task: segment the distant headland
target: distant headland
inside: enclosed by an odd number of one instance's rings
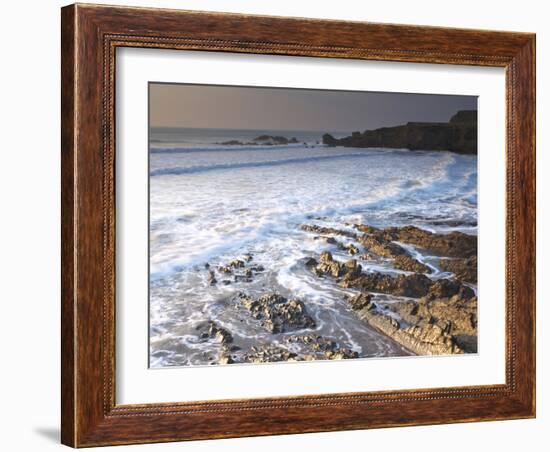
[[[459,110],[447,123],[431,122],[410,122],[404,125],[367,130],[363,132],[353,132],[351,136],[338,139],[327,133],[322,136],[323,144],[330,146],[338,146],[362,148],[403,148],[413,150],[445,150],[463,154],[477,154],[477,110]]]

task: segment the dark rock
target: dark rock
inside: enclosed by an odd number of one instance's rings
[[[364,233],[371,234],[379,233],[380,231],[380,229],[374,227],[369,225],[359,224],[354,224],[354,227],[360,231]]]
[[[450,298],[445,298],[435,299],[428,297],[423,298],[417,302],[413,301],[398,302],[389,304],[387,308],[396,313],[409,325],[421,328],[429,324],[435,324],[440,328],[448,335],[452,336],[456,343],[466,352],[470,353],[477,351],[477,345],[474,348],[473,344],[477,344],[477,297],[465,299],[459,295],[455,295]]]
[[[372,302],[372,296],[368,293],[361,293],[347,300],[353,310],[360,310],[368,307],[372,308],[374,306]]]
[[[244,294],[239,294],[238,298],[240,302],[251,314],[255,318],[263,321],[263,326],[269,331],[273,333],[279,333],[301,329],[312,328],[316,326],[314,321],[309,315],[303,302],[299,300],[290,300],[278,294],[274,293],[272,294],[264,295],[257,299],[254,299]]]
[[[457,345],[466,353],[478,353],[478,339],[477,335],[456,335],[452,337],[454,338]]]
[[[275,345],[271,344],[263,347],[254,346],[246,353],[242,357],[242,362],[249,363],[263,363],[272,362],[291,361],[295,361],[299,358],[297,354],[286,349]]]
[[[344,263],[334,260],[330,252],[323,252],[320,256],[319,263],[314,270],[319,275],[328,274],[336,278],[346,275],[350,275],[350,277],[358,277],[361,273],[361,267],[354,258]]]
[[[393,276],[388,274],[375,272],[357,275],[353,274],[345,275],[339,283],[339,285],[345,288],[354,288],[364,291],[383,293],[414,298],[420,298],[426,296],[433,298],[444,298],[451,297],[456,295],[467,300],[475,296],[474,291],[456,280],[444,279],[434,281],[422,274],[417,273]]]
[[[391,227],[384,229],[376,228],[368,225],[356,224],[355,228],[366,233],[361,237],[360,241],[370,241],[376,244],[384,244],[388,242],[395,241],[401,242],[417,246],[438,255],[452,257],[460,257],[465,258],[477,255],[477,236],[470,235],[455,231],[447,234],[437,234],[414,226],[396,227]]]
[[[456,335],[477,336],[477,297],[466,299],[456,294],[452,298],[431,300],[427,301],[428,308],[431,315],[439,322],[450,322],[448,329],[450,334]]]
[[[300,227],[303,231],[312,232],[323,235],[330,234],[339,235],[352,238],[356,238],[356,234],[352,232],[344,230],[341,230],[333,228],[307,224],[305,224]]]
[[[244,259],[246,262],[250,262],[253,258],[253,255],[250,253],[248,253],[244,255]]]
[[[247,274],[237,274],[235,275],[234,276],[234,281],[237,282],[251,282],[252,280],[251,274],[249,277]]]
[[[377,292],[410,297],[419,298],[428,294],[429,289],[433,283],[429,278],[421,274],[416,274],[392,276],[387,274],[375,272],[364,274],[358,276],[352,275],[346,275],[339,284],[345,288],[356,288],[365,291]]]
[[[460,110],[452,117],[451,118],[449,122],[452,123],[476,123],[477,121],[477,110]]]
[[[363,252],[359,257],[359,259],[369,261],[376,260],[377,258],[377,257],[374,253],[368,252]]]
[[[328,359],[332,360],[341,359],[349,359],[358,358],[358,353],[346,347],[343,347],[334,341],[315,334],[307,334],[303,335],[295,335],[285,336],[280,343],[256,345],[251,347],[248,351],[239,355],[235,355],[231,358],[231,362],[254,363],[260,363],[290,361],[307,361],[323,359]],[[223,354],[224,364],[227,357],[227,353]]]
[[[403,346],[413,352],[420,355],[428,355],[459,354],[463,352],[451,335],[438,325],[430,323],[426,323],[421,325],[415,325],[402,328],[397,320],[391,317],[375,310],[365,308],[359,311],[359,317],[371,326],[386,335],[390,337]]]
[[[304,265],[307,267],[314,267],[318,265],[318,263],[315,259],[310,257],[305,260]]]
[[[294,137],[290,139],[283,136],[261,135],[253,139],[254,142],[264,144],[276,144],[280,145],[293,144],[298,143],[298,140]]]
[[[423,264],[417,260],[407,255],[400,255],[395,257],[393,264],[395,268],[400,270],[412,272],[423,273],[429,273],[431,272],[430,268]]]
[[[341,244],[333,237],[322,236],[313,237],[315,238],[313,239],[317,241],[322,241],[328,244],[339,245]]]
[[[384,257],[390,257],[394,258],[401,255],[405,254],[406,252],[402,247],[378,235],[365,234],[359,238],[360,243],[366,247],[368,251]]]
[[[214,271],[210,270],[209,272],[209,276],[208,276],[207,280],[210,285],[214,285],[217,283],[217,279],[216,279]]]
[[[464,299],[469,299],[474,297],[475,295],[474,291],[470,287],[463,285],[460,281],[453,279],[439,279],[432,284],[430,288],[427,295],[432,298],[448,298],[456,295]]]
[[[339,141],[341,140],[336,139],[330,134],[327,133],[322,136],[322,143],[329,146],[335,146],[339,145]]]
[[[455,257],[468,257],[477,255],[477,236],[468,235],[460,232],[453,232],[446,234],[436,234],[419,228],[414,226],[407,226],[400,228],[394,227],[385,229],[380,233],[388,240],[393,240],[417,246],[442,256]]]
[[[296,335],[285,337],[285,343],[290,344],[299,344],[305,348],[305,360],[322,359],[349,359],[358,358],[358,353],[346,347],[343,347],[334,341],[318,335],[310,334],[306,335]]]
[[[228,263],[227,265],[218,267],[218,270],[223,273],[232,273],[234,269],[241,268],[245,267],[245,263],[244,261],[239,259],[236,259]]]
[[[340,245],[340,248],[348,252],[348,254],[353,255],[357,254],[359,252],[359,248],[353,244],[351,243],[344,245]]]
[[[469,258],[443,259],[439,260],[439,266],[442,270],[454,273],[456,278],[463,281],[477,284],[477,276],[478,272],[477,261],[477,256],[473,256]]]
[[[404,125],[392,127],[385,127],[373,130],[367,130],[363,133],[355,132],[350,136],[340,139],[336,139],[330,134],[322,135],[323,143],[328,146],[338,146],[364,148],[374,147],[379,148],[404,148],[412,150],[444,150],[466,154],[477,154],[477,111],[460,111],[447,123],[411,122]]]
[[[246,268],[243,273],[235,274],[234,277],[234,281],[237,282],[251,282],[253,277],[253,273],[252,269],[248,268]]]
[[[223,344],[227,344],[232,342],[233,338],[230,332],[213,321],[210,320],[197,325],[196,329],[200,340],[205,341],[214,341]]]
[[[236,145],[243,145],[244,143],[240,141],[236,140],[230,140],[220,143],[223,145],[227,145],[231,146]]]
[[[358,353],[349,349],[345,348],[344,349],[340,349],[333,351],[329,351],[325,352],[325,358],[330,360],[351,359],[357,358],[359,357]]]
[[[217,364],[221,365],[232,364],[236,362],[231,355],[227,354],[222,354],[218,360]]]

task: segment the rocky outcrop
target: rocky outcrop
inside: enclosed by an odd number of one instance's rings
[[[421,274],[415,274],[394,276],[384,273],[375,272],[358,275],[347,275],[340,281],[339,286],[346,288],[354,288],[362,291],[383,293],[402,296],[417,298],[427,295],[430,288],[433,284],[432,280]]]
[[[252,298],[245,294],[241,293],[237,297],[238,302],[247,309],[254,318],[261,321],[262,326],[272,333],[282,333],[297,330],[311,328],[315,328],[315,322],[309,315],[303,302],[295,299],[290,300],[280,295],[275,293],[263,295],[257,299]]]
[[[315,239],[313,240],[324,243],[334,245],[341,245],[334,237],[326,236],[317,236],[313,238]]]
[[[359,357],[358,353],[349,348],[342,346],[336,342],[316,334],[308,334],[304,335],[292,335],[284,337],[281,341],[275,343],[256,345],[245,351],[239,352],[239,347],[231,347],[223,343],[219,353],[218,364],[255,363],[260,363],[290,361],[336,360],[343,359],[351,359]]]
[[[381,235],[369,234],[365,234],[359,238],[360,243],[364,246],[371,252],[383,257],[389,257],[394,258],[398,256],[406,254],[406,251],[400,246],[386,239]]]
[[[288,138],[283,136],[261,135],[250,141],[230,140],[218,143],[225,146],[239,146],[270,145],[279,145],[296,144],[300,142],[294,137]]]
[[[458,296],[464,299],[470,299],[475,296],[475,292],[469,287],[464,285],[459,281],[455,279],[451,279],[443,278],[433,282],[430,287],[427,295],[433,298],[449,298],[454,296]]]
[[[474,291],[457,280],[453,279],[445,279],[433,280],[419,272],[408,274],[393,275],[379,272],[363,273],[361,265],[354,258],[344,262],[336,260],[329,251],[320,253],[319,262],[312,258],[307,259],[305,265],[313,270],[318,276],[327,275],[337,279],[338,284],[342,287],[359,289],[364,292],[376,292],[415,298],[420,298],[427,295],[438,297],[449,297],[458,294],[466,298],[474,297]],[[428,268],[412,258],[404,258],[406,262],[423,270]]]
[[[407,226],[400,228],[388,228],[384,229],[384,237],[388,239],[414,245],[429,251],[435,254],[450,257],[468,257],[477,255],[477,236],[470,235],[460,232],[454,231],[447,234],[438,234],[427,231],[414,226]]]
[[[242,142],[238,140],[230,140],[219,143],[219,144],[227,146],[236,146],[241,145],[239,146],[246,145],[255,145],[258,143],[246,142]]]
[[[475,335],[477,331],[477,298],[464,299],[458,295],[448,298],[439,298],[427,297],[423,298],[418,301],[406,301],[393,303],[388,305],[391,310],[397,313],[406,322],[413,325],[418,325],[423,322],[428,323],[436,323],[444,330],[454,335]]]
[[[295,144],[300,142],[294,137],[290,138],[290,139],[283,136],[261,135],[253,139],[254,142],[262,144],[277,144],[281,145],[290,144]]]
[[[328,244],[334,245],[339,249],[346,252],[348,254],[353,256],[359,253],[359,248],[353,243],[343,243],[334,238],[335,237],[321,235],[314,237],[314,240]],[[347,231],[337,231],[341,234],[338,235],[343,235],[340,233],[344,233]]]
[[[386,335],[390,337],[409,350],[419,355],[431,355],[454,354],[464,353],[458,345],[453,337],[436,324],[428,324],[420,326],[415,325],[402,328],[398,321],[391,317],[378,312],[371,308],[367,307],[358,312],[359,317],[371,326]]]
[[[392,227],[384,229],[380,229],[367,225],[358,224],[355,228],[365,233],[359,240],[371,251],[389,257],[395,257],[396,251],[385,251],[384,247],[388,247],[394,241],[414,245],[441,256],[466,258],[477,255],[477,236],[470,235],[455,231],[447,234],[437,234],[414,226],[396,227]]]
[[[226,278],[233,275],[233,282],[252,282],[254,275],[262,272],[266,269],[261,265],[254,265],[250,263],[253,259],[253,255],[249,253],[243,256],[242,259],[235,259],[224,265],[220,265],[216,268],[220,274]],[[207,280],[210,285],[216,285],[218,281],[216,274],[213,270],[210,270],[210,264],[206,263],[205,267],[208,271],[208,275]],[[231,284],[231,280],[227,279],[224,279],[220,282],[225,285]]]
[[[467,352],[472,353],[477,351],[477,301],[475,297],[467,300],[458,295],[448,299],[435,299],[430,296],[424,298],[419,301],[407,301],[388,304],[387,308],[396,313],[403,320],[403,325],[392,316],[378,310],[370,294],[362,293],[347,299],[351,307],[358,312],[359,317],[373,327],[416,354],[427,355],[452,354]]]
[[[217,283],[217,279],[216,279],[214,271],[210,270],[209,269],[207,280],[210,285],[214,285]]]
[[[347,301],[353,310],[361,310],[365,308],[370,308],[374,307],[372,300],[373,296],[368,293],[360,293],[353,297],[347,298]]]
[[[352,243],[348,243],[350,244],[339,244],[339,248],[344,251],[345,251],[350,255],[355,255],[359,252],[359,248]]]
[[[455,295],[449,298],[436,298],[428,296],[417,301],[396,302],[388,305],[389,309],[398,314],[400,318],[409,325],[415,326],[418,328],[423,328],[427,325],[435,324],[447,334],[451,336],[456,344],[463,350],[468,353],[477,353],[477,298],[473,297],[468,299],[464,298],[459,295]]]
[[[210,341],[217,342],[221,344],[227,344],[233,342],[233,338],[230,332],[213,321],[209,320],[200,324],[196,326],[197,335],[201,341]]]
[[[368,292],[375,292],[414,298],[420,298],[429,295],[433,297],[449,297],[454,295],[458,295],[464,298],[471,298],[475,295],[473,290],[456,280],[450,279],[442,279],[434,281],[422,274],[415,273],[404,275],[403,274],[395,276],[378,272],[361,274],[347,274],[340,280],[339,285],[345,288],[353,288]]]
[[[412,226],[381,229],[369,225],[355,224],[355,229],[360,232],[355,239],[366,248],[361,257],[367,260],[376,260],[390,261],[394,268],[408,272],[403,274],[376,272],[362,272],[361,266],[354,259],[346,262],[334,259],[331,253],[325,251],[320,254],[319,262],[310,257],[304,264],[319,276],[327,275],[334,278],[336,283],[342,287],[358,290],[358,295],[345,298],[348,304],[362,320],[414,353],[424,355],[433,355],[477,352],[477,300],[474,290],[461,281],[475,282],[474,276],[477,272],[477,237],[457,232],[438,234]],[[431,273],[431,268],[411,256],[406,245],[411,245],[435,255],[452,256],[440,260],[440,267],[457,274],[457,278],[431,279],[425,275]],[[393,299],[391,303],[381,302],[377,293],[409,298],[414,300]],[[336,240],[337,247],[342,249],[342,244]]]
[[[341,345],[334,341],[315,334],[307,334],[309,335],[289,336],[284,339],[285,344],[291,347],[296,344],[305,351],[303,360],[326,359],[350,359],[358,357],[358,353],[346,347],[342,347]]]
[[[410,122],[404,125],[392,127],[385,127],[373,130],[367,130],[363,132],[353,132],[351,136],[338,139],[329,134],[322,135],[323,144],[330,146],[338,146],[362,148],[386,148],[418,150],[445,150],[465,154],[477,154],[477,110],[464,110],[459,112],[452,117],[448,123]]]
[[[218,270],[223,273],[231,273],[236,269],[245,267],[245,263],[244,261],[239,259],[235,259],[227,264],[219,267]]]
[[[271,345],[259,346],[254,346],[247,352],[241,356],[238,362],[247,363],[262,363],[287,361],[295,361],[300,360],[298,354],[285,348],[270,344]]]
[[[442,270],[454,273],[459,280],[472,283],[477,284],[477,256],[473,256],[469,258],[441,259],[439,262],[439,266]]]
[[[329,275],[335,278],[339,278],[347,274],[350,278],[357,277],[361,274],[361,267],[354,258],[346,262],[342,262],[335,260],[330,252],[322,252],[319,259],[319,263],[313,267],[313,271],[319,276],[324,275]]]
[[[285,337],[282,342],[275,344],[257,345],[252,347],[244,353],[240,354],[233,354],[223,349],[218,363],[222,364],[249,363],[270,363],[284,361],[311,361],[321,359],[328,359],[332,360],[343,359],[351,359],[360,357],[358,353],[346,347],[343,347],[334,341],[315,334],[309,334],[305,335],[294,335]],[[299,347],[300,353],[292,350]]]
[[[477,300],[474,290],[463,283],[477,281],[477,237],[457,232],[438,234],[412,226],[379,228],[364,224],[354,224],[355,231],[347,229],[352,225],[344,224],[343,229],[307,224],[303,224],[301,230],[311,233],[322,249],[330,249],[342,257],[344,253],[373,261],[376,268],[389,266],[407,273],[379,271],[366,272],[356,259],[336,257],[326,250],[314,257],[304,257],[299,264],[320,277],[334,278],[334,283],[356,294],[345,298],[347,306],[364,322],[411,352],[421,355],[435,355],[477,352]],[[303,301],[272,293],[254,297],[241,293],[234,298],[237,308],[248,312],[266,331],[275,335],[271,339],[250,345],[234,343],[230,333],[214,323],[202,326],[199,334],[200,340],[218,342],[219,364],[314,360],[325,359],[351,359],[359,357],[357,352],[330,339],[311,332],[317,325]],[[252,255],[243,255],[217,268],[218,274],[207,266],[210,284],[215,284],[216,276],[229,275],[237,281],[249,281],[257,270]],[[425,275],[432,273],[430,267],[419,261],[409,244],[427,254],[442,256],[435,265],[444,270],[453,273],[453,277],[433,279]]]
[[[300,227],[300,229],[307,232],[311,232],[319,234],[324,235],[330,234],[343,236],[351,238],[356,238],[356,234],[350,231],[342,230],[328,227],[324,227],[316,225],[305,224]]]
[[[400,255],[395,257],[393,264],[395,268],[400,270],[419,273],[429,273],[431,272],[430,268],[408,255]]]

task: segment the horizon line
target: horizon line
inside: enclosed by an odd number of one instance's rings
[[[299,129],[281,129],[259,128],[230,128],[208,127],[197,127],[175,126],[158,126],[150,125],[149,127],[152,129],[184,129],[207,130],[229,130],[252,131],[269,131],[292,132],[312,132],[327,133],[326,129],[321,130]],[[331,132],[333,133],[337,132],[348,133],[354,132],[356,130],[339,130]]]

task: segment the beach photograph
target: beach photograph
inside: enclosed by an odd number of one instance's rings
[[[468,354],[477,353],[478,337],[477,281],[478,277],[478,143],[477,96],[163,83],[150,82],[149,91],[149,368],[273,363]]]

